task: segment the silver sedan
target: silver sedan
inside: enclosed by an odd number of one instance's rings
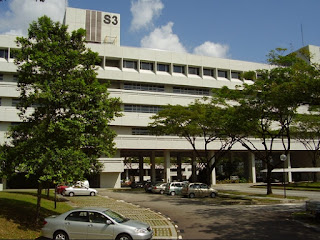
[[[106,208],[82,208],[80,209],[75,209],[62,214],[58,216],[52,216],[45,219],[43,228],[42,229],[42,236],[48,238],[57,240],[80,239],[114,239],[118,240],[147,239],[151,239],[153,234],[151,227],[147,224],[139,221],[127,219],[121,215]]]
[[[69,188],[65,188],[62,193],[64,195],[72,197],[72,196],[77,195],[82,195],[93,196],[97,195],[98,191],[94,189],[86,187],[67,187]]]

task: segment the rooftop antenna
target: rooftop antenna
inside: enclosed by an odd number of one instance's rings
[[[301,32],[302,42],[302,46],[305,46],[304,39],[303,29],[303,25],[301,23]]]

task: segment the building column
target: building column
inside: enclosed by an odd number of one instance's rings
[[[197,163],[196,158],[196,154],[193,150],[192,160],[191,163],[192,167],[192,171],[191,180],[192,182],[196,182],[197,180]]]
[[[144,172],[143,165],[144,161],[143,156],[139,156],[139,181],[142,182],[144,181]]]
[[[287,170],[287,179],[288,183],[292,182],[292,178],[291,165],[290,152],[287,156],[286,166]]]
[[[154,183],[156,182],[156,177],[155,162],[155,151],[152,151],[151,156],[151,162],[150,160],[151,164],[151,182]]]
[[[171,182],[170,167],[170,151],[166,150],[164,152],[164,178],[165,182]]]
[[[214,167],[211,173],[211,183],[212,185],[216,185],[216,170]],[[214,151],[210,151],[209,153],[209,157],[212,157],[210,164],[209,168],[210,167],[215,163]]]
[[[248,155],[249,153],[249,180],[253,182],[251,183],[256,183],[256,174],[255,159],[255,155],[253,153],[249,152]]]
[[[177,160],[177,166],[178,164],[177,169],[177,175],[178,181],[182,181],[182,166],[181,168],[182,162],[182,158],[178,153]]]

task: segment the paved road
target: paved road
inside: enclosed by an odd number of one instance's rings
[[[258,240],[271,239],[312,240],[319,239],[320,232],[313,228],[309,228],[302,224],[293,220],[291,214],[295,211],[301,211],[305,207],[304,203],[267,206],[224,206],[218,205],[209,199],[192,199],[182,198],[178,196],[171,196],[150,194],[129,192],[115,192],[101,189],[99,193],[113,198],[120,199],[160,212],[170,217],[173,222],[178,225],[178,228],[183,239],[219,239],[260,239]]]

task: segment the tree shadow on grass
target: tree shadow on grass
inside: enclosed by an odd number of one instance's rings
[[[43,227],[42,223],[44,218],[51,215],[57,215],[61,213],[50,210],[41,207],[40,216],[40,221],[37,223],[35,220],[36,207],[36,203],[32,203],[27,201],[12,199],[13,198],[0,197],[0,217],[4,218],[8,221],[11,221],[19,225],[19,229],[26,231],[30,230],[34,231],[38,231]],[[32,195],[33,194],[23,193],[22,194]]]

